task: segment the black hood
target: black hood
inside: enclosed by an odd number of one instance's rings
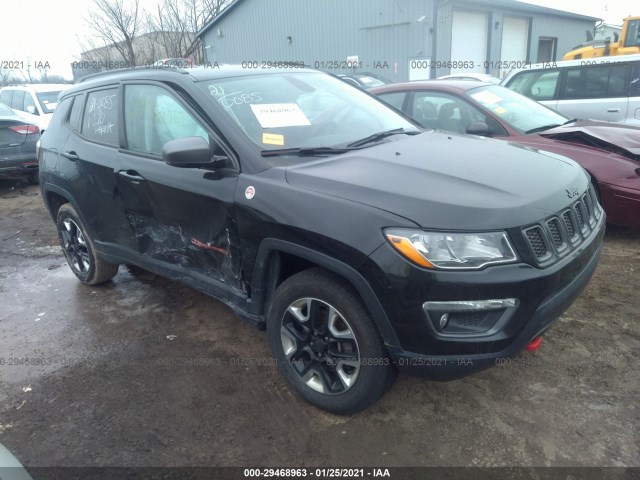
[[[581,193],[587,189],[588,179],[581,167],[568,158],[547,152],[539,153],[530,147],[491,139],[434,132],[428,132],[414,137],[405,137],[365,149],[287,169],[287,180],[291,185],[316,191],[372,206],[406,218],[425,228],[476,230],[502,229],[533,223],[571,204],[570,194],[576,189]]]

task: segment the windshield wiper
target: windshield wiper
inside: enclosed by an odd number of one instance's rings
[[[275,150],[264,150],[260,153],[263,157],[282,156],[292,155],[301,156],[330,155],[335,155],[345,153],[351,150],[350,148],[317,147],[302,147],[300,148],[274,149]]]
[[[576,118],[572,118],[568,120],[561,125],[567,125],[571,123],[577,122],[579,120]]]
[[[418,130],[414,131],[407,131],[403,128],[397,128],[377,133],[351,143],[346,146],[351,148],[355,147],[359,147],[369,143],[376,142],[393,135],[401,134],[414,135],[422,133],[422,132]]]
[[[534,128],[524,132],[526,134],[530,134],[532,133],[544,131],[553,128],[560,126],[562,125],[560,124],[549,124],[551,125],[547,125]]]

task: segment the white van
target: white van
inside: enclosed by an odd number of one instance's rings
[[[544,63],[532,65],[526,68],[511,71],[501,84],[508,88],[548,106],[570,117],[613,122],[640,126],[640,55],[636,54]]]
[[[42,132],[47,128],[51,117],[56,107],[59,93],[66,88],[72,86],[67,84],[28,84],[24,85],[11,85],[0,89],[0,102],[10,107],[19,115],[28,121],[37,125]]]

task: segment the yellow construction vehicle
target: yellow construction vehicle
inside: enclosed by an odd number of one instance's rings
[[[593,40],[593,36],[588,31],[589,41],[576,47],[572,50],[563,56],[563,60],[570,60],[577,59],[619,55],[636,54],[640,53],[640,16],[631,16],[624,19],[622,29],[619,38],[614,33],[614,42],[609,38],[602,40]]]

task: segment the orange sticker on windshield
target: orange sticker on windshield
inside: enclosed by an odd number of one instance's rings
[[[265,144],[284,146],[284,136],[279,134],[263,133],[262,139],[262,143]]]

